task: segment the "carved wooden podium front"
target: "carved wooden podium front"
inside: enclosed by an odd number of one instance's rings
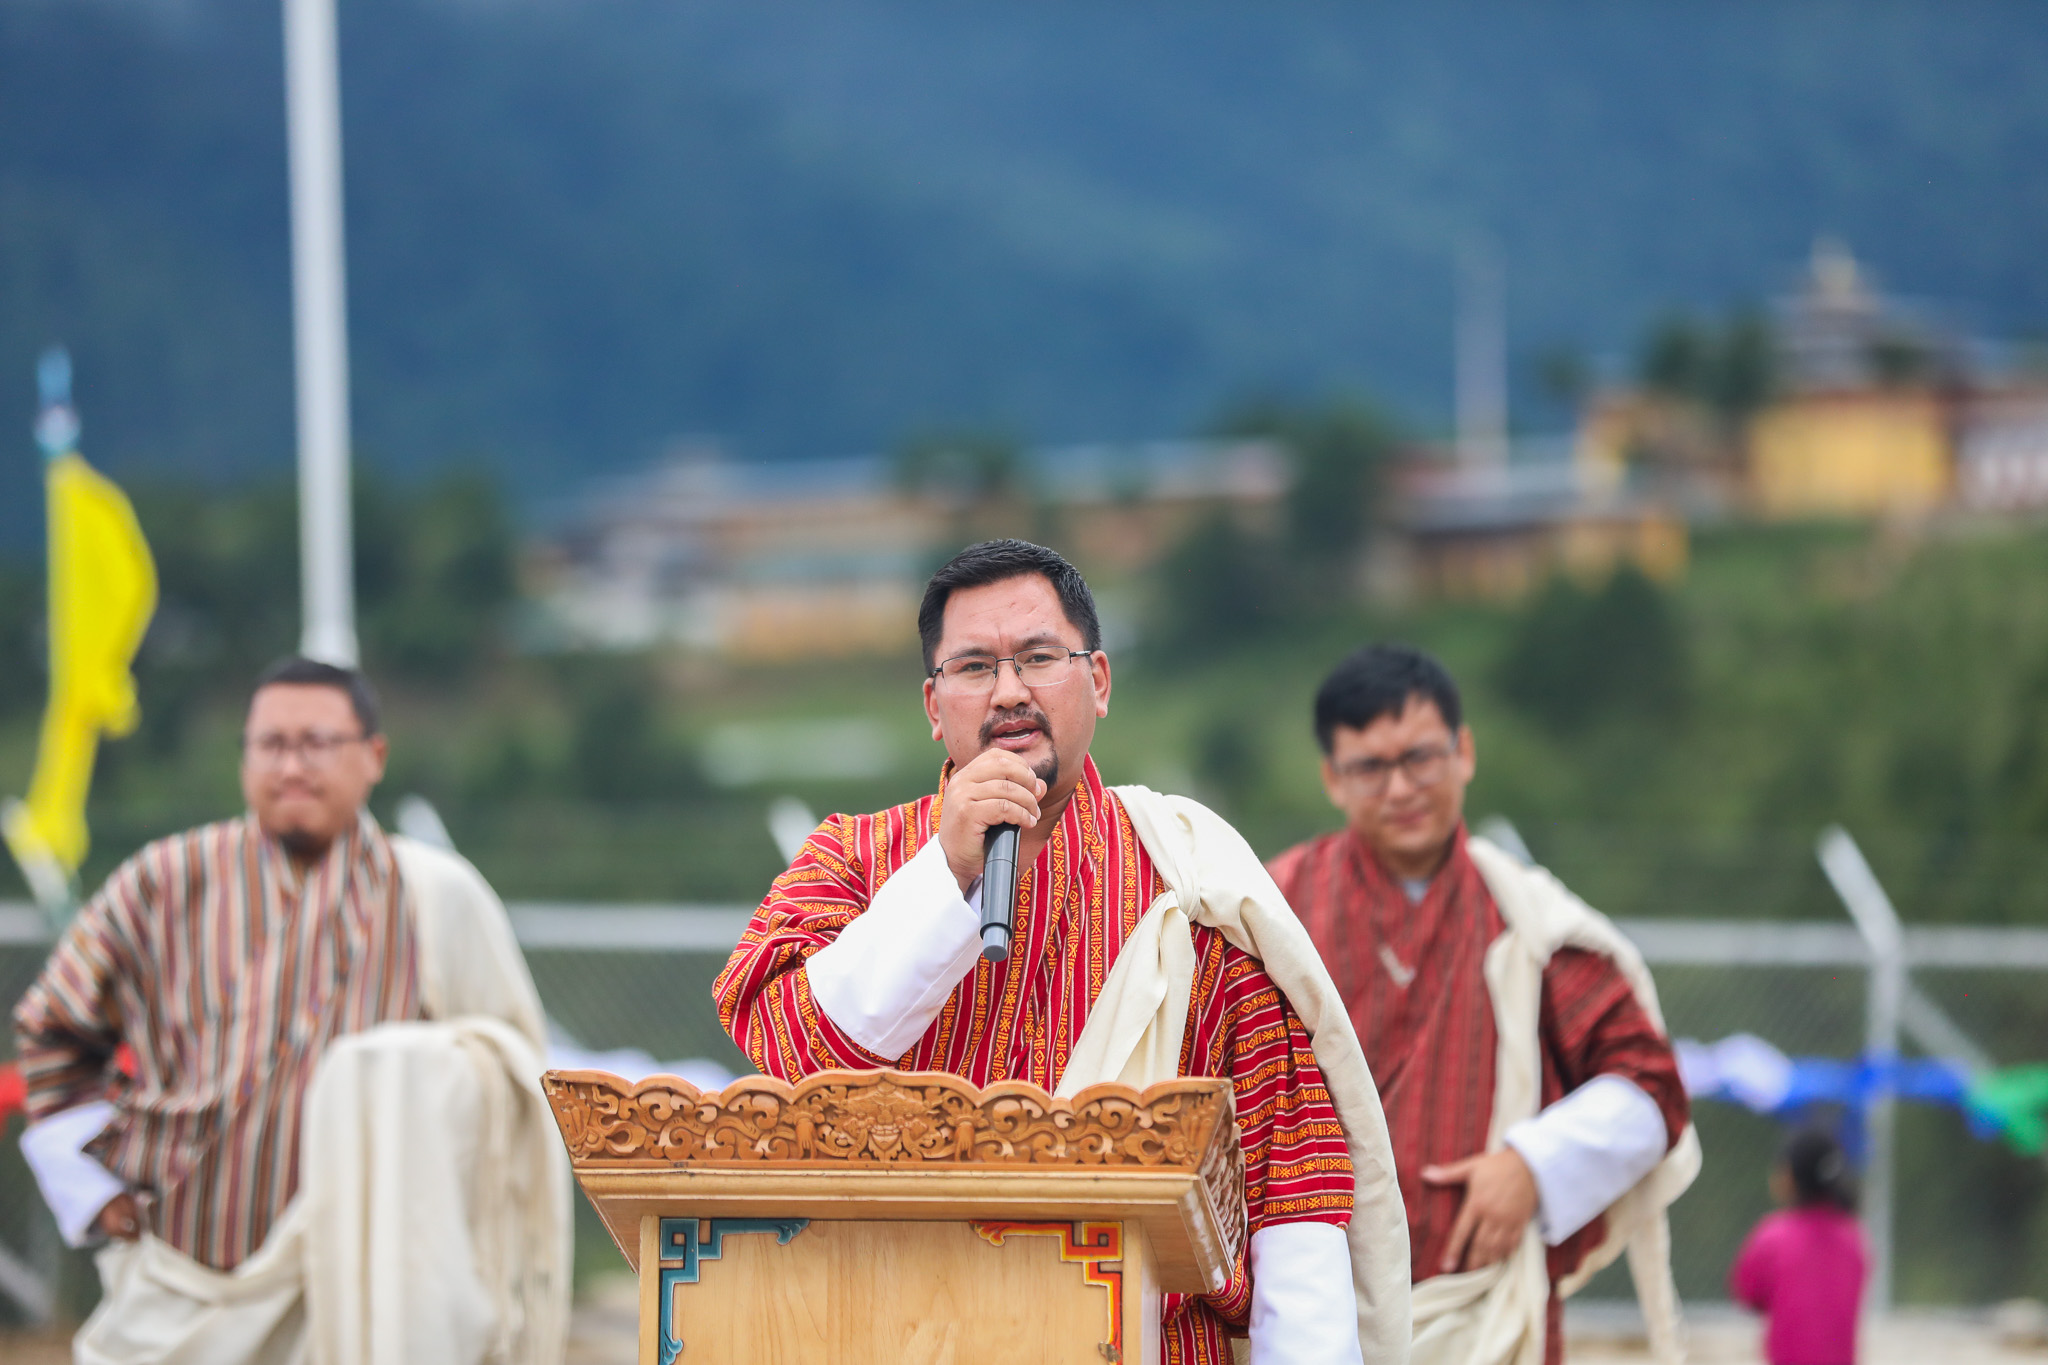
[[[1066,1100],[1019,1081],[978,1088],[944,1073],[827,1072],[790,1084],[757,1075],[707,1093],[674,1076],[629,1083],[600,1071],[549,1072],[544,1081],[579,1182],[640,1279],[640,1365],[742,1362],[1047,1362],[1158,1362],[1160,1293],[1220,1291],[1245,1238],[1242,1156],[1228,1080],[1186,1078],[1143,1090],[1100,1084]]]

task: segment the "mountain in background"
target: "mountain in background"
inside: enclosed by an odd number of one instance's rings
[[[1378,395],[1422,428],[1447,422],[1454,262],[1466,242],[1492,241],[1505,261],[1516,362],[1552,344],[1619,352],[1667,309],[1715,309],[1782,288],[1820,232],[1845,238],[1890,287],[1962,308],[1970,326],[2010,336],[2048,327],[2048,27],[2028,3],[1326,5],[1012,3],[681,4],[668,0],[350,0],[341,10],[356,433],[364,456],[399,472],[464,459],[497,467],[528,505],[647,458],[677,434],[712,433],[747,458],[878,450],[924,428],[997,427],[1030,441],[1184,433],[1246,395],[1349,389]],[[73,345],[88,454],[117,471],[233,477],[288,468],[292,442],[281,47],[277,0],[0,0],[0,452],[0,544],[25,545],[39,530],[31,420],[33,355],[52,339]]]

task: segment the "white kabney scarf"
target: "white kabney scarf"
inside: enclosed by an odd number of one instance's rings
[[[1116,959],[1060,1079],[1057,1094],[1069,1097],[1090,1084],[1113,1080],[1140,1087],[1176,1077],[1195,967],[1191,923],[1213,926],[1233,945],[1259,959],[1311,1036],[1313,1049],[1345,1133],[1355,1171],[1355,1204],[1348,1230],[1361,1345],[1366,1361],[1396,1365],[1408,1359],[1410,1346],[1409,1234],[1379,1096],[1342,1000],[1307,933],[1252,850],[1232,827],[1197,802],[1133,785],[1113,788],[1167,887],[1138,922]]]
[[[253,1257],[227,1274],[202,1265],[150,1235],[100,1251],[106,1297],[73,1344],[78,1365],[399,1365],[426,1360],[456,1365],[558,1365],[566,1347],[572,1226],[569,1172],[539,1082],[546,1042],[541,1006],[498,897],[469,863],[451,852],[396,836],[390,838],[416,934],[422,1006],[431,1022],[386,1024],[340,1040],[323,1056],[307,1095],[298,1194]]]
[[[1539,1112],[1541,1069],[1538,1035],[1543,971],[1554,951],[1567,946],[1597,952],[1614,962],[1655,1027],[1665,1030],[1654,984],[1639,952],[1605,916],[1590,908],[1545,870],[1525,865],[1482,837],[1470,836],[1466,847],[1502,915],[1507,928],[1488,948],[1483,967],[1494,1011],[1497,1038],[1496,1085],[1486,1150],[1500,1151],[1508,1127]],[[1545,1246],[1532,1221],[1517,1249],[1504,1261],[1479,1270],[1433,1277],[1414,1288],[1415,1365],[1542,1365],[1549,1287]],[[1557,1288],[1567,1297],[1626,1250],[1654,1357],[1665,1365],[1684,1360],[1677,1296],[1671,1274],[1667,1207],[1688,1187],[1698,1172],[1702,1151],[1691,1125],[1659,1165],[1605,1212],[1605,1238]]]

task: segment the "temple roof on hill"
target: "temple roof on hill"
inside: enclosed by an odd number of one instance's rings
[[[1924,308],[1881,293],[1871,276],[1843,244],[1824,237],[1815,244],[1803,288],[1775,302],[1780,378],[1793,391],[1857,390],[1883,386],[1906,378],[1931,379],[1965,374],[1973,367],[1968,342],[1940,324]]]

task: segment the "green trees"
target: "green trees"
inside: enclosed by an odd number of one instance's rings
[[[25,566],[0,563],[0,721],[27,710],[41,702],[46,676],[46,664],[41,638],[45,586],[40,575],[32,574]]]
[[[228,489],[201,484],[138,480],[130,493],[158,567],[160,603],[135,666],[143,702],[141,731],[132,742],[107,746],[99,791],[112,795],[143,780],[147,769],[172,773],[183,758],[195,721],[223,706],[238,707],[248,683],[265,664],[298,646],[299,595],[296,501],[290,485],[270,482]],[[458,472],[409,488],[366,472],[356,482],[358,621],[366,667],[382,687],[442,689],[466,683],[503,654],[514,589],[514,535],[494,481],[475,472]],[[0,714],[38,707],[43,697],[40,566],[1,571],[30,590],[0,607],[0,649],[19,648],[32,636],[34,668],[0,683]]]
[[[1569,578],[1556,578],[1520,613],[1497,669],[1497,684],[1505,699],[1556,736],[1575,736],[1611,719],[1666,724],[1681,717],[1691,689],[1690,664],[1681,615],[1661,590],[1633,567],[1624,567],[1590,590]]]
[[[1745,422],[1770,399],[1776,381],[1772,332],[1766,319],[1752,308],[1733,312],[1719,326],[1694,320],[1683,314],[1670,315],[1654,326],[1644,342],[1638,363],[1638,377],[1645,389],[1664,397],[1696,404],[1712,416],[1728,434],[1738,434]]]
[[[1162,651],[1176,651],[1208,641],[1230,649],[1232,641],[1266,632],[1290,611],[1288,572],[1273,538],[1248,531],[1226,510],[1204,517],[1153,570],[1156,592],[1147,638]]]
[[[1397,450],[1399,438],[1394,424],[1376,407],[1354,400],[1340,400],[1317,407],[1272,413],[1246,433],[1268,435],[1282,446],[1293,466],[1294,480],[1287,497],[1285,551],[1297,565],[1321,576],[1341,572],[1362,547],[1372,520],[1380,509],[1384,476]]]
[[[476,471],[458,471],[409,487],[365,469],[357,478],[354,514],[359,624],[366,664],[374,673],[396,680],[453,681],[465,676],[500,649],[514,590],[514,534],[496,481]],[[139,663],[144,672],[200,670],[209,676],[235,679],[253,674],[267,660],[296,649],[299,605],[296,496],[290,484],[269,482],[226,489],[199,484],[138,481],[132,497],[159,569],[161,604]]]
[[[1475,26],[1456,10],[1170,8],[1142,24],[1085,7],[1024,6],[935,21],[920,4],[835,18],[791,8],[360,0],[342,12],[353,349],[361,436],[409,469],[482,439],[531,485],[560,487],[563,452],[618,469],[678,432],[715,432],[744,454],[783,457],[884,447],[908,422],[1009,424],[1050,441],[1183,431],[1230,390],[1262,384],[1309,391],[1363,377],[1416,413],[1440,409],[1447,357],[1448,228],[1478,220],[1501,228],[1519,338],[1573,338],[1600,352],[1638,329],[1647,309],[1768,289],[1826,223],[1917,295],[1967,301],[1993,333],[2040,325],[2048,278],[2025,188],[2048,143],[2047,33],[2016,8],[1960,26],[1937,5],[1697,8],[1657,15],[1534,6]],[[0,431],[23,431],[32,394],[18,382],[40,347],[62,338],[78,352],[89,455],[118,471],[149,461],[225,475],[282,463],[292,445],[288,237],[275,4],[224,0],[178,8],[83,0],[0,7]],[[32,538],[33,465],[0,460],[0,543]]]
[[[1244,408],[1220,425],[1223,435],[1271,440],[1290,466],[1291,481],[1276,524],[1256,524],[1234,509],[1219,509],[1199,522],[1159,565],[1152,636],[1161,643],[1176,644],[1219,634],[1253,632],[1342,607],[1356,598],[1362,559],[1400,438],[1395,424],[1375,407],[1357,400],[1339,399],[1313,405],[1257,404]]]
[[[513,533],[497,482],[479,471],[457,471],[415,490],[403,490],[375,477],[360,483],[357,500],[358,582],[366,656],[372,664],[401,677],[451,681],[465,677],[500,652],[515,590]]]

